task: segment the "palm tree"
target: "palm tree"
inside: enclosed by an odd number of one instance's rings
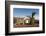
[[[31,24],[34,25],[34,17],[36,13],[34,12],[33,11],[32,16]]]

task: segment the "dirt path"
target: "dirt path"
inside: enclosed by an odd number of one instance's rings
[[[33,25],[15,25],[15,27],[38,27],[39,25],[40,24],[37,24]]]

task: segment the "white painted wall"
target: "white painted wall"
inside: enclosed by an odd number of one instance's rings
[[[4,1],[6,0],[0,0],[0,36],[6,36],[4,35],[5,33],[5,2]]]
[[[0,0],[0,36],[6,36],[4,35],[5,34],[5,0]],[[46,0],[16,0],[16,1],[28,1],[28,2],[44,2],[45,3],[45,9],[46,9]],[[45,34],[27,34],[27,35],[15,35],[15,36],[46,36],[46,31],[45,31]],[[46,15],[46,10],[45,10],[45,15]],[[45,27],[46,27],[46,23],[45,23]],[[46,28],[45,29],[46,30]],[[14,0],[15,1],[15,0]],[[46,17],[45,18],[46,18]],[[45,20],[46,20],[46,19]]]

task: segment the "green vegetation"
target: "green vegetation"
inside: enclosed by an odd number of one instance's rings
[[[31,24],[34,25],[34,17],[36,13],[34,12],[33,11],[32,16]]]
[[[34,21],[35,23],[34,18],[34,17],[36,13],[34,12],[32,13],[32,17],[30,16],[26,16],[30,18],[30,20],[28,20],[28,23],[26,23],[26,20],[16,19],[14,17],[14,23],[18,24],[22,24],[20,25],[24,24],[30,24],[34,25]],[[15,22],[15,20],[16,20],[16,21]]]

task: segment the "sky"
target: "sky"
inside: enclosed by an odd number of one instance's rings
[[[36,13],[35,16],[38,20],[39,14],[39,9],[35,9],[23,8],[14,8],[13,11],[13,16],[21,16],[19,17],[26,16],[32,16],[32,12],[35,12]]]

